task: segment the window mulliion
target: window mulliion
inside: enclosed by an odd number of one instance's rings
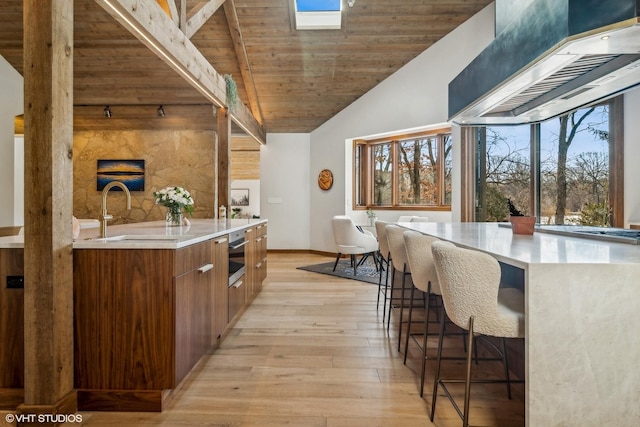
[[[375,140],[358,140],[354,145],[354,208],[387,208],[391,209],[432,208],[450,209],[451,197],[451,140],[450,129],[441,129],[437,131],[408,135],[401,135]]]

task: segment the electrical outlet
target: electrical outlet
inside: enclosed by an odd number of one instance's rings
[[[23,289],[24,287],[24,276],[7,276],[7,280],[6,287],[8,289]]]

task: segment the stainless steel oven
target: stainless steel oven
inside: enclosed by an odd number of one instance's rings
[[[229,280],[228,285],[230,286],[236,282],[245,272],[245,246],[248,242],[244,236],[244,231],[237,231],[229,234]]]

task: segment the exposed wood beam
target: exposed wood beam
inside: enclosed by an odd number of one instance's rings
[[[189,39],[209,20],[225,1],[226,0],[210,0],[201,2],[192,9],[187,15],[185,33]]]
[[[175,6],[174,0],[156,0],[156,2],[166,14],[168,16],[177,24],[178,23],[177,18],[177,10]]]
[[[178,11],[177,5],[176,4],[176,0],[166,0],[170,11],[170,16],[175,24],[179,26],[179,21],[180,17]]]
[[[73,414],[78,406],[74,388],[73,309],[73,251],[72,247],[73,163],[73,54],[74,2],[29,0],[24,2],[24,92],[25,124],[25,193],[24,280],[24,404],[16,408],[19,414]],[[36,425],[35,421],[28,420],[18,425]]]
[[[217,154],[217,184],[218,206],[226,206],[228,218],[230,216],[230,207],[229,203],[230,197],[230,175],[231,127],[231,123],[230,116],[227,109],[222,107],[217,109],[216,115],[218,132],[217,137],[218,143],[216,152]]]
[[[158,8],[149,8],[146,2],[142,0],[95,0],[97,4],[101,6],[136,37],[143,42],[146,46],[186,80],[208,100],[218,107],[226,106],[226,84],[224,79],[213,67],[179,28]],[[260,143],[264,144],[266,140],[266,133],[261,124],[257,122],[245,104],[236,106],[232,115],[234,122]]]
[[[236,55],[243,80],[248,99],[249,105],[254,117],[262,124],[263,118],[253,76],[239,23],[234,0],[226,0],[223,6],[227,20]]]
[[[179,20],[178,24],[179,28],[183,30],[184,33],[186,31],[187,13],[187,0],[176,0],[178,4],[179,14]]]

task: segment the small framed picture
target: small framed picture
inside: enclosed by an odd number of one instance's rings
[[[231,202],[231,206],[249,206],[249,189],[231,189],[230,192]]]
[[[121,181],[131,191],[144,191],[145,177],[145,160],[110,160],[97,160],[97,191],[102,191],[106,185],[112,181]],[[115,187],[114,190],[118,191],[121,188]]]

